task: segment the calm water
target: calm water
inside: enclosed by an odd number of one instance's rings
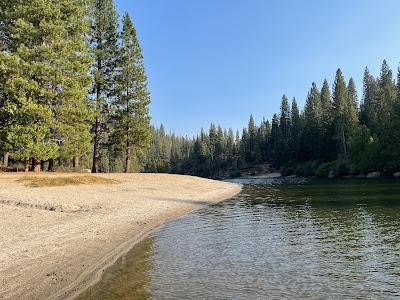
[[[246,181],[241,194],[229,200],[196,211],[180,219],[170,222],[142,242],[107,272],[101,282],[81,295],[80,299],[304,299],[389,299],[400,298],[400,182],[392,180],[365,180],[356,180],[293,182],[258,180]]]

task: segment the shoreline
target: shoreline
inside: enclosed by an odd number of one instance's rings
[[[214,200],[206,204],[202,204],[186,211],[171,215],[170,217],[160,220],[159,224],[152,224],[149,229],[139,233],[139,236],[134,236],[121,245],[119,245],[120,249],[114,251],[109,255],[113,257],[102,261],[99,261],[96,269],[88,273],[85,277],[90,277],[83,285],[79,286],[79,283],[83,283],[81,279],[71,286],[73,287],[57,292],[48,299],[60,299],[73,300],[88,288],[98,283],[102,279],[103,275],[107,270],[110,267],[120,258],[125,255],[135,247],[139,243],[145,239],[154,232],[162,228],[167,223],[178,219],[203,207],[217,203],[231,198],[241,192],[241,186],[239,186],[238,190],[233,193]],[[81,274],[80,276],[85,274]]]
[[[4,264],[0,264],[0,270],[6,272],[7,278],[0,283],[4,290],[0,290],[0,299],[11,298],[27,299],[31,298],[72,299],[100,280],[106,269],[114,264],[117,260],[150,234],[168,222],[206,205],[229,199],[241,191],[241,185],[188,176],[159,174],[117,174],[95,175],[122,181],[117,185],[86,185],[44,188],[29,188],[15,181],[24,175],[0,174],[0,216],[11,212],[11,219],[13,214],[28,213],[32,215],[40,211],[39,218],[34,219],[40,227],[45,227],[44,241],[40,241],[40,234],[35,234],[34,230],[25,236],[25,242],[16,245],[14,250],[11,245],[14,237],[0,239],[1,244],[5,244],[5,249],[0,249],[0,257],[7,256],[7,251],[18,250]],[[66,198],[53,204],[61,205],[61,211],[53,211],[43,210],[42,207],[48,207],[50,199],[62,192],[71,192]],[[29,195],[30,206],[20,203],[18,199],[12,199],[14,194]],[[81,210],[76,211],[77,197],[89,194],[86,205],[81,205]],[[62,225],[76,227],[72,232],[68,232],[65,239],[70,245],[62,243],[63,237]],[[23,263],[25,259],[21,254],[26,249],[33,252],[32,259],[27,266]],[[55,215],[63,216],[43,226],[40,222],[47,217],[51,218]],[[46,236],[51,231],[50,243],[55,243],[59,247],[43,249],[49,242]],[[8,222],[18,227],[23,226],[17,217]],[[25,270],[18,270],[21,264],[31,272],[25,277]],[[33,279],[36,270],[43,280]],[[1,227],[9,225],[7,221],[0,221]],[[35,254],[37,258],[47,257],[47,259],[36,261]],[[103,198],[92,201],[96,196]],[[61,176],[45,174],[40,176]],[[61,174],[65,176],[79,176],[75,175]],[[69,198],[74,203],[68,203]],[[30,224],[29,228],[36,228]],[[113,199],[109,199],[111,193]],[[41,196],[46,198],[44,202]]]

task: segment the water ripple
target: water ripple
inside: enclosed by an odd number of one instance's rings
[[[354,181],[341,181],[334,184],[297,182],[291,185],[284,182],[247,182],[241,194],[227,201],[201,209],[183,218],[169,223],[140,244],[108,271],[102,281],[81,295],[80,299],[299,299],[394,299],[400,296],[400,188],[397,183]]]

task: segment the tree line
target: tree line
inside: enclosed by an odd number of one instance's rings
[[[378,78],[371,75],[369,69],[365,67],[361,101],[359,101],[353,77],[346,82],[341,70],[337,70],[332,89],[327,80],[323,81],[321,89],[313,82],[307,96],[304,108],[300,110],[294,97],[290,103],[288,97],[283,94],[279,113],[274,114],[271,121],[264,119],[257,125],[251,115],[247,127],[241,132],[223,129],[219,126],[212,124],[207,132],[203,130],[195,137],[179,137],[173,134],[166,134],[163,126],[153,129],[154,138],[144,163],[144,170],[151,172],[172,172],[212,177],[229,176],[239,176],[241,171],[247,167],[265,163],[269,163],[286,175],[294,174],[304,176],[328,176],[357,175],[377,171],[387,174],[400,170],[400,71],[396,80],[384,59]]]
[[[16,166],[28,170],[64,170],[89,168],[94,172],[119,172],[124,171],[167,172],[198,175],[207,177],[236,176],[245,168],[269,163],[284,174],[328,176],[365,173],[375,171],[389,174],[400,169],[400,71],[395,80],[392,72],[384,60],[378,77],[373,77],[367,67],[364,73],[361,102],[352,77],[347,82],[339,68],[331,88],[325,79],[320,87],[313,81],[307,96],[304,108],[300,109],[295,100],[282,95],[280,111],[269,120],[264,119],[257,125],[251,115],[247,127],[240,132],[212,124],[208,130],[201,130],[195,138],[167,133],[163,127],[151,127],[148,107],[150,100],[142,52],[132,20],[126,13],[120,21],[113,0],[10,0],[0,2],[0,148],[3,153],[3,167]]]
[[[92,172],[131,171],[137,154],[147,147],[151,138],[150,118],[148,108],[150,100],[142,53],[133,22],[127,13],[123,16],[121,24],[113,0],[9,0],[0,2],[0,148],[3,152],[3,166],[21,164],[25,170],[52,170],[62,167],[78,169],[82,166],[91,168]]]

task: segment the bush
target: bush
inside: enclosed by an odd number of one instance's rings
[[[310,162],[306,162],[299,165],[294,169],[294,174],[298,176],[304,176],[308,177],[310,176],[314,176],[318,166],[319,162],[317,161],[308,161]]]
[[[335,176],[340,176],[347,175],[349,172],[349,165],[344,162],[340,160],[336,160],[336,161],[329,162],[321,164],[317,169],[315,173],[316,176],[320,178],[327,177],[332,170],[335,174]]]

